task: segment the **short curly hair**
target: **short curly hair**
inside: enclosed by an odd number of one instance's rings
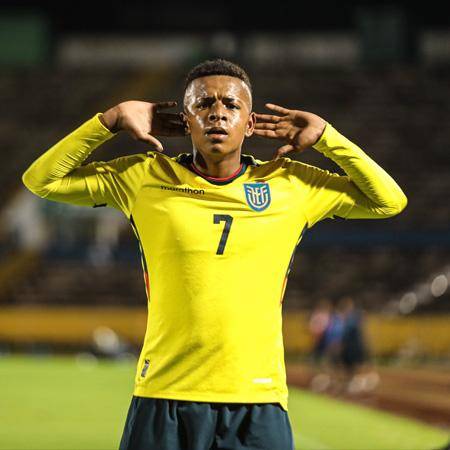
[[[186,90],[192,81],[198,78],[211,75],[225,75],[235,77],[241,79],[248,87],[252,97],[252,86],[248,75],[242,67],[230,61],[220,58],[211,60],[207,60],[197,65],[193,68],[190,71],[186,76],[184,90]]]

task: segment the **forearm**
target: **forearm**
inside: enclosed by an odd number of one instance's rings
[[[101,121],[98,113],[75,130],[55,144],[32,163],[22,176],[22,180],[25,186],[31,191],[40,196],[45,196],[52,191],[52,186],[59,182],[72,171],[81,165],[96,148],[115,135]]]
[[[399,212],[404,209],[407,203],[407,197],[399,186],[392,177],[360,148],[342,135],[328,123],[324,132],[320,139],[313,147],[327,157],[331,159],[343,169],[350,179],[367,198],[374,203],[385,210],[386,214],[394,214]]]

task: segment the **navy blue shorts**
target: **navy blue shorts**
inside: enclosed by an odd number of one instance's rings
[[[119,450],[294,450],[293,436],[288,414],[279,403],[215,403],[152,398],[133,396],[128,412]]]

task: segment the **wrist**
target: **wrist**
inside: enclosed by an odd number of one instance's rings
[[[324,121],[323,125],[319,128],[319,126],[316,131],[316,139],[313,145],[311,146],[316,149],[317,149],[316,146],[320,146],[320,145],[326,136],[328,130],[326,129],[329,128],[329,123],[325,121]]]
[[[102,122],[104,126],[110,130],[111,132],[116,133],[120,131],[119,122],[119,112],[117,107],[116,106],[112,108],[111,108],[104,113],[99,116],[100,121]]]
[[[315,125],[315,140],[313,145],[315,145],[320,141],[324,134],[327,123],[327,122],[323,120],[320,122],[316,124],[318,125]]]

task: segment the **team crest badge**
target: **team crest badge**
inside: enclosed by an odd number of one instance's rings
[[[271,201],[270,188],[268,183],[259,182],[255,183],[244,183],[244,188],[247,202],[250,207],[254,210],[259,212],[265,210],[269,206]]]

